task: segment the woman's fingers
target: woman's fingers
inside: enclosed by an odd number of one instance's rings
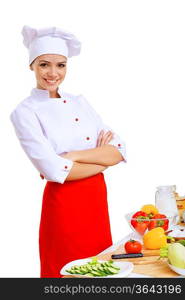
[[[41,173],[40,175],[41,179],[44,179],[44,177]]]
[[[109,131],[103,136],[102,141],[102,145],[108,144],[112,138],[113,137],[113,133],[110,131]]]
[[[111,141],[113,137],[113,133],[110,131],[109,131],[105,133],[103,132],[105,131],[101,130],[98,137],[97,142],[97,147],[107,144]]]
[[[105,144],[107,144],[111,141],[113,137],[113,133],[111,131],[107,136],[107,138],[105,140]]]
[[[104,132],[105,131],[101,130],[98,137],[97,142],[97,147],[101,146],[102,139],[104,134]]]
[[[102,130],[99,135],[98,138],[97,143],[97,147],[100,146],[104,145],[109,143],[113,137],[113,133],[110,131],[108,131],[108,132],[104,134],[104,131]]]

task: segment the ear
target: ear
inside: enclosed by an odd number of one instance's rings
[[[33,69],[32,65],[33,64],[29,65],[30,70],[33,71]]]

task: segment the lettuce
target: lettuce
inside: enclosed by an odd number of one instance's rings
[[[185,269],[185,248],[182,244],[178,243],[173,243],[168,246],[168,259],[171,265],[172,265],[179,268]]]

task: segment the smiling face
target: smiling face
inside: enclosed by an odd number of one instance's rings
[[[56,97],[57,95],[57,91],[58,87],[64,79],[66,74],[66,72],[67,58],[64,56],[56,54],[45,54],[36,58],[32,64],[30,65],[30,69],[34,71],[37,83],[37,88],[41,89],[45,89],[49,91],[50,95],[50,97]]]

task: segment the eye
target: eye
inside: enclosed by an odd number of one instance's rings
[[[63,68],[67,65],[65,64],[59,64],[58,66],[62,68]]]
[[[43,67],[47,66],[47,64],[45,63],[41,63],[40,66]]]

